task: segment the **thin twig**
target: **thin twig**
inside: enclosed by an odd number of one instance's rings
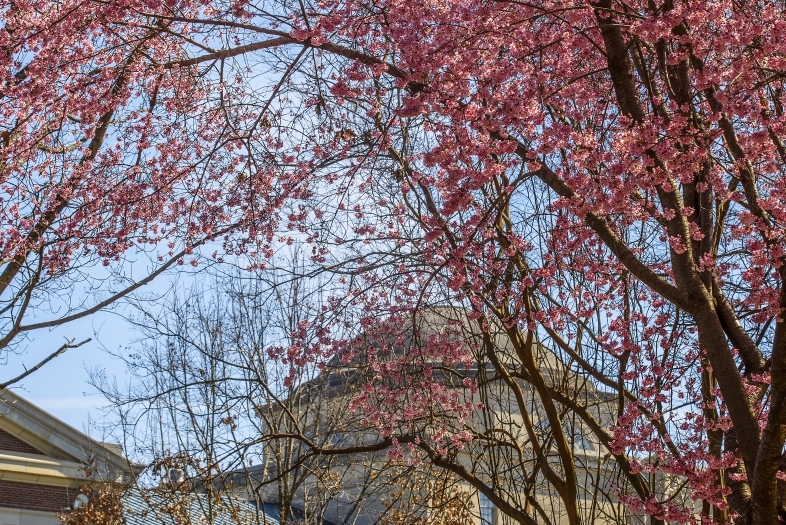
[[[44,365],[56,357],[62,354],[67,350],[73,348],[77,348],[91,341],[93,338],[89,338],[79,343],[73,344],[74,339],[69,341],[53,353],[41,361],[36,365],[13,379],[0,385],[0,390],[6,389],[9,386],[20,381],[26,377],[39,369]]]

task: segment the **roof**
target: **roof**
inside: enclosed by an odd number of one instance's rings
[[[125,525],[280,525],[281,510],[277,504],[266,502],[258,506],[255,502],[224,496],[217,500],[211,500],[203,493],[175,493],[153,489],[146,490],[134,489],[122,496],[123,514]],[[307,521],[305,513],[300,509],[293,507],[290,513],[291,518],[288,522],[312,525],[337,525],[325,519],[320,522]]]
[[[275,525],[281,525],[276,515],[267,515],[263,509],[257,509],[256,505],[245,501],[224,496],[219,501],[211,500],[206,495],[193,493],[174,494],[153,489],[141,491],[136,489],[129,492],[122,497],[124,525]]]
[[[297,523],[302,523],[312,525],[336,525],[335,523],[322,519],[320,524],[318,524],[313,521],[307,523],[305,513],[300,509],[296,507],[290,507],[290,517]],[[260,506],[266,516],[269,516],[275,519],[277,524],[280,519],[281,510],[279,505],[269,502],[265,502]]]

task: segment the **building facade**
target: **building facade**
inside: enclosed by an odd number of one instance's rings
[[[59,523],[58,513],[84,502],[85,498],[79,488],[90,482],[117,482],[130,481],[131,470],[118,445],[98,442],[37,407],[10,390],[1,390],[0,395],[0,525],[55,525]]]
[[[385,382],[383,362],[404,359],[413,354],[423,364],[417,341],[435,341],[451,330],[476,353],[474,364],[460,366],[426,358],[424,366],[431,380],[437,379],[455,389],[461,402],[485,407],[465,419],[451,419],[449,414],[434,414],[442,426],[454,424],[453,433],[466,429],[474,438],[458,447],[446,441],[438,454],[412,467],[389,459],[385,450],[346,454],[313,454],[302,440],[268,440],[264,463],[232,474],[231,491],[251,499],[279,501],[284,490],[289,502],[339,524],[370,525],[377,523],[442,523],[438,518],[448,510],[463,518],[467,525],[506,525],[513,522],[477,487],[480,481],[512,506],[524,510],[534,523],[568,524],[562,500],[542,470],[549,467],[559,474],[561,463],[541,400],[532,381],[522,375],[506,382],[501,379],[500,370],[521,371],[516,350],[499,326],[490,335],[477,332],[459,309],[445,308],[426,311],[420,325],[386,333],[396,335],[397,345],[366,339],[377,361],[370,365],[362,351],[349,359],[334,358],[318,379],[303,385],[297,395],[300,399],[278,412],[276,407],[266,407],[265,421],[284,421],[284,426],[268,428],[270,434],[293,436],[298,431],[321,449],[372,446],[381,440],[376,427],[351,410],[351,403],[374,373]],[[640,523],[642,519],[629,513],[616,499],[616,490],[622,483],[609,450],[574,412],[557,402],[557,408],[562,414],[562,429],[574,459],[577,506],[584,522],[601,524]],[[556,391],[566,403],[582,407],[585,416],[606,430],[614,424],[617,410],[617,397],[598,389],[594,383],[578,376],[562,358],[536,343],[531,348],[548,388]],[[400,430],[400,434],[418,435],[426,442],[435,434],[427,416]],[[308,406],[308,415],[299,419],[298,406]],[[468,388],[466,380],[475,381],[479,388]],[[451,470],[468,474],[444,477]],[[452,506],[458,500],[465,513]],[[431,468],[441,461],[443,468]]]

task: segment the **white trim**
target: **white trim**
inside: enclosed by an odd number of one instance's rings
[[[31,454],[15,453],[9,454],[0,452],[0,479],[14,481],[61,486],[69,486],[74,485],[83,480],[88,479],[84,472],[80,463],[62,460]]]

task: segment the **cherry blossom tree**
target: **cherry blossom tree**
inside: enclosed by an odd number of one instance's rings
[[[203,243],[219,258],[247,256],[251,266],[262,266],[276,247],[299,242],[310,247],[315,272],[330,272],[337,286],[309,327],[320,343],[271,350],[289,367],[292,382],[300,369],[353,348],[352,330],[366,331],[384,318],[397,321],[434,302],[463,307],[483,334],[500,325],[514,347],[515,360],[494,362],[493,352],[483,354],[512,389],[523,376],[542,400],[561,466],[547,477],[568,510],[569,523],[579,523],[573,453],[561,424],[566,406],[606,444],[630,485],[619,497],[654,521],[775,524],[786,509],[782,450],[786,434],[786,349],[783,234],[786,149],[783,142],[784,6],[774,1],[596,2],[469,0],[457,1],[249,1],[144,0],[27,2],[4,3],[2,37],[2,261],[0,291],[5,299],[6,346],[31,326],[21,322],[30,307],[47,309],[47,286],[69,285],[86,261],[100,261],[115,269],[137,250],[147,250],[162,267],[186,260]],[[605,429],[545,380],[534,347],[537,342],[556,351],[565,366],[618,397],[617,424]],[[380,434],[403,445],[412,408],[401,389],[383,387],[400,424],[380,423]],[[658,494],[642,480],[658,473],[682,480],[701,511]],[[439,464],[439,439],[468,440],[473,436],[436,427],[427,440],[411,436],[414,447]],[[480,353],[437,341],[412,348],[454,362]],[[434,377],[423,392],[445,394],[430,399],[464,417]],[[507,514],[524,523],[527,515],[489,489],[489,497]],[[386,406],[358,401],[357,408],[372,417]],[[408,367],[385,366],[405,386]]]
[[[73,321],[113,305],[173,267],[187,263],[196,266],[200,248],[210,244],[215,259],[247,249],[267,251],[277,210],[284,195],[297,197],[300,185],[262,155],[250,159],[237,128],[269,128],[268,120],[254,118],[247,109],[226,105],[225,92],[214,91],[223,79],[204,79],[174,58],[184,41],[155,19],[139,14],[144,5],[87,3],[9,2],[2,4],[2,60],[0,86],[0,183],[3,187],[0,286],[2,325],[0,348],[4,359],[24,351],[28,335]],[[72,340],[28,372],[78,343]]]

